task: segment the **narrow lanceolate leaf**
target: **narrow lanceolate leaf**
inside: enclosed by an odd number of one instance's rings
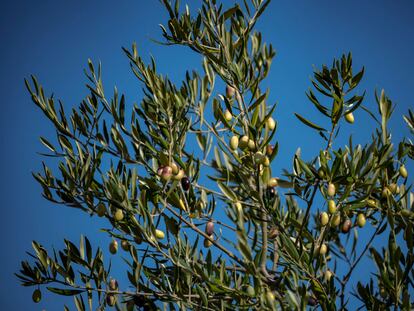
[[[250,107],[248,109],[249,112],[256,108],[259,105],[264,101],[267,95],[267,93],[262,94],[251,106],[250,104]]]
[[[49,141],[42,137],[40,137],[40,140],[42,143],[44,145],[53,152],[57,151],[56,150],[55,148]]]
[[[295,115],[301,122],[310,127],[317,130],[321,131],[325,131],[327,130],[319,126],[308,120],[300,115],[296,113],[295,114]]]
[[[66,296],[72,296],[77,295],[84,292],[84,290],[74,289],[64,289],[51,287],[47,287],[48,290],[56,294]]]
[[[217,181],[217,183],[223,194],[227,197],[232,201],[236,201],[237,199],[237,197],[235,193],[226,185],[219,181]]]

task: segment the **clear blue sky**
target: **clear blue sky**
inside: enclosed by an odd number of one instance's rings
[[[19,267],[20,260],[26,258],[25,251],[30,249],[32,239],[38,240],[49,249],[52,245],[61,248],[65,237],[78,242],[80,234],[86,234],[95,242],[106,249],[108,238],[98,234],[98,229],[104,225],[75,210],[53,205],[42,199],[40,187],[31,176],[31,172],[40,169],[42,158],[36,153],[44,151],[38,136],[54,137],[54,131],[40,111],[32,103],[24,87],[23,79],[34,73],[49,92],[54,92],[56,97],[62,99],[68,108],[77,104],[87,94],[83,72],[88,58],[102,61],[105,87],[110,91],[114,85],[132,102],[138,101],[141,87],[130,72],[128,62],[121,50],[121,46],[129,47],[135,40],[142,56],[154,55],[161,72],[167,73],[176,81],[184,76],[185,70],[199,67],[199,57],[187,49],[179,47],[168,48],[151,43],[150,38],[161,39],[158,24],[165,22],[167,17],[158,1],[58,1],[46,0],[40,1],[16,0],[3,2],[0,14],[0,92],[1,96],[0,129],[1,157],[0,161],[2,182],[0,189],[3,224],[0,228],[2,239],[0,282],[0,310],[61,310],[65,299],[47,294],[44,300],[37,306],[31,302],[31,289],[21,287],[13,274]],[[257,26],[262,30],[265,41],[273,44],[277,52],[267,84],[271,89],[271,99],[280,103],[274,116],[279,122],[278,140],[280,144],[280,153],[273,167],[275,173],[284,168],[290,168],[292,156],[297,147],[301,146],[303,157],[308,160],[319,148],[319,136],[309,131],[294,118],[293,112],[299,111],[317,121],[317,112],[308,104],[304,93],[310,85],[309,79],[313,65],[319,66],[348,51],[352,51],[355,67],[366,66],[366,75],[360,89],[367,88],[367,107],[374,107],[373,90],[384,88],[397,105],[391,124],[396,139],[409,134],[400,116],[413,106],[414,38],[414,1],[371,1],[365,0],[335,1],[325,0],[303,1],[280,1],[274,0]],[[354,134],[356,143],[367,142],[375,124],[362,112],[356,112],[354,126],[345,126],[342,130]],[[198,6],[199,1],[189,1],[191,6]],[[345,142],[339,138],[335,147]],[[414,173],[411,163],[408,168]],[[74,307],[70,298],[68,304]]]

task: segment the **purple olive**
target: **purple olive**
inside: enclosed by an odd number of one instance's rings
[[[318,303],[317,299],[313,297],[309,297],[308,300],[308,305],[312,306],[316,306]]]
[[[211,235],[214,233],[214,224],[211,220],[206,224],[205,233],[210,236]]]
[[[342,226],[342,233],[348,233],[350,231],[352,224],[351,220],[349,219],[345,220],[345,221]]]
[[[273,187],[269,187],[268,189],[267,187],[267,193],[269,198],[274,198],[276,194],[276,192],[274,188]]]
[[[184,191],[188,191],[190,187],[191,183],[189,179],[186,177],[185,177],[181,179],[181,184]]]

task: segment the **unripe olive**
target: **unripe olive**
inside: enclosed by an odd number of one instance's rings
[[[111,254],[116,254],[118,249],[118,242],[116,240],[112,240],[110,244],[109,245],[109,250]]]
[[[204,240],[204,244],[203,242],[205,248],[208,248],[212,246],[213,244],[213,242],[207,238],[205,238]],[[212,236],[209,237],[212,238]]]
[[[254,160],[256,164],[262,164],[264,159],[264,154],[263,156],[262,152],[258,151],[259,152],[256,152],[254,156]]]
[[[348,233],[352,225],[351,220],[347,219],[348,220],[345,220],[342,226],[342,233]]]
[[[354,117],[352,112],[348,112],[350,113],[346,113],[344,116],[345,120],[349,123],[351,124],[354,123]]]
[[[393,183],[391,183],[388,187],[390,191],[394,194],[398,193],[399,192],[398,189],[399,191],[397,184]]]
[[[209,220],[211,221],[207,222],[205,230],[205,233],[210,236],[213,235],[214,231],[214,225],[213,221]]]
[[[322,167],[318,169],[318,174],[321,179],[324,179],[325,177],[325,172],[323,168]]]
[[[326,212],[322,212],[320,215],[320,221],[322,226],[326,226],[327,225],[329,221],[329,217],[327,213]]]
[[[274,146],[270,144],[268,145],[267,145],[266,149],[266,153],[269,157],[270,156],[272,155],[274,150]]]
[[[336,227],[340,225],[341,219],[341,218],[340,214],[335,214],[332,219],[331,221],[331,225],[332,227]]]
[[[380,290],[380,296],[383,298],[387,298],[388,295],[387,292],[384,287],[381,287]]]
[[[253,141],[255,140],[250,139],[249,138],[248,143],[247,145],[250,150],[254,150],[256,146],[255,142]]]
[[[266,302],[268,306],[273,306],[275,302],[275,297],[272,291],[268,290],[266,293]]]
[[[107,294],[106,297],[106,301],[107,305],[112,307],[113,306],[116,304],[116,296],[113,294]]]
[[[329,269],[325,271],[324,275],[324,279],[328,282],[329,282],[333,274]]]
[[[104,203],[100,202],[102,203],[99,203],[96,209],[96,212],[99,217],[103,217],[104,216],[106,212],[106,208]]]
[[[238,148],[239,144],[239,140],[238,136],[235,135],[231,137],[230,142],[230,146],[232,150],[236,150]]]
[[[227,109],[224,113],[224,117],[227,122],[231,121],[232,117],[232,115],[230,111],[228,110]]]
[[[334,184],[333,183],[329,183],[328,185],[327,192],[328,196],[334,197],[332,196],[334,196],[336,192],[336,188]]]
[[[38,303],[41,301],[42,297],[41,291],[39,289],[35,289],[33,292],[32,297],[33,302]]]
[[[235,93],[235,89],[232,87],[228,85],[226,87],[226,96],[227,98],[231,98],[233,97]]]
[[[318,254],[320,255],[324,255],[326,254],[328,249],[326,244],[324,243],[322,244],[321,244],[318,250]]]
[[[181,184],[184,191],[188,191],[190,187],[191,183],[189,179],[187,177],[183,177],[181,180]]]
[[[276,178],[270,178],[268,182],[268,186],[271,187],[276,187],[278,186],[278,182]]]
[[[399,169],[399,173],[403,178],[407,178],[408,177],[408,173],[407,170],[404,165],[401,165]]]
[[[373,199],[368,199],[367,201],[367,205],[370,207],[377,207],[377,204],[375,200]]]
[[[177,174],[179,170],[179,168],[176,163],[172,162],[170,165],[170,166],[172,170],[172,174]]]
[[[268,157],[266,156],[264,156],[264,158],[262,162],[263,166],[268,167],[270,165],[270,161]]]
[[[124,216],[124,212],[120,209],[116,209],[116,210],[114,214],[114,219],[117,221],[119,221],[123,220]]]
[[[248,287],[247,285],[246,291],[247,295],[251,297],[255,297],[256,295],[255,290],[250,284]]]
[[[118,283],[116,279],[110,279],[108,286],[111,291],[116,291],[118,288]]]
[[[128,241],[124,240],[122,240],[121,244],[121,248],[125,251],[129,251],[129,247],[130,245]]]
[[[155,232],[155,237],[159,240],[164,239],[165,235],[165,234],[162,230],[156,229]]]
[[[389,188],[388,187],[384,187],[382,191],[382,198],[386,198],[392,195],[392,194]]]
[[[247,146],[248,148],[249,138],[249,137],[245,135],[243,136],[242,136],[239,142],[239,147],[242,149],[246,148]]]
[[[179,169],[178,173],[175,175],[173,175],[173,179],[176,180],[181,180],[184,176],[185,174],[183,169]]]
[[[172,175],[172,168],[170,166],[166,166],[162,169],[161,178],[165,181],[169,181]]]
[[[328,205],[328,210],[330,214],[334,214],[336,211],[337,210],[336,205],[334,200],[329,200]]]
[[[366,219],[364,214],[360,213],[359,215],[358,213],[357,220],[357,224],[360,228],[364,227],[366,223]]]
[[[271,117],[268,118],[266,123],[268,127],[271,131],[275,129],[276,124],[274,119]]]

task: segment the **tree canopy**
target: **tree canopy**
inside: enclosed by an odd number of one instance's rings
[[[271,0],[246,0],[228,7],[214,0],[203,0],[200,9],[194,13],[177,1],[161,0],[170,18],[161,28],[160,44],[186,46],[199,55],[202,63],[202,73],[189,69],[179,86],[159,72],[154,57],[147,65],[140,56],[136,44],[123,49],[130,62],[131,69],[142,86],[144,95],[138,104],[128,103],[125,94],[105,91],[102,79],[101,65],[88,61],[87,80],[89,93],[75,110],[68,112],[62,102],[46,92],[34,76],[25,81],[32,100],[56,129],[56,138],[40,138],[56,168],[43,164],[43,171],[32,174],[43,189],[42,195],[49,201],[81,210],[87,215],[105,218],[109,227],[101,230],[108,240],[110,256],[123,256],[129,284],[121,284],[111,276],[111,261],[105,256],[108,252],[93,246],[86,236],[81,236],[80,243],[64,240],[65,249],[49,251],[35,240],[30,260],[23,261],[17,275],[23,286],[34,286],[33,301],[40,302],[43,289],[59,295],[73,296],[77,310],[102,310],[109,306],[127,310],[185,309],[204,310],[303,310],[309,308],[325,310],[346,310],[351,296],[355,297],[362,308],[373,310],[414,308],[414,256],[413,251],[414,197],[405,164],[414,158],[414,147],[410,137],[394,142],[388,124],[395,106],[384,90],[376,93],[377,111],[371,111],[364,105],[365,91],[358,89],[365,68],[354,68],[351,53],[344,54],[330,64],[315,68],[307,95],[310,104],[295,114],[297,119],[318,135],[320,151],[311,158],[303,158],[299,148],[282,172],[271,171],[278,154],[276,104],[269,103],[269,90],[262,87],[276,53],[271,44],[266,44],[255,26]],[[355,145],[350,135],[347,145],[336,147],[333,142],[338,135],[348,135],[341,130],[343,122],[353,123],[355,110],[363,110],[376,121],[377,128],[372,129],[372,139],[364,145]],[[350,284],[349,279],[364,256],[372,259],[375,270],[370,279]],[[324,124],[317,124],[306,116],[310,106],[326,118]],[[414,114],[410,110],[404,118],[412,134],[414,130]],[[361,229],[371,233],[362,246],[358,234]],[[376,238],[384,241],[382,248],[372,247]]]

